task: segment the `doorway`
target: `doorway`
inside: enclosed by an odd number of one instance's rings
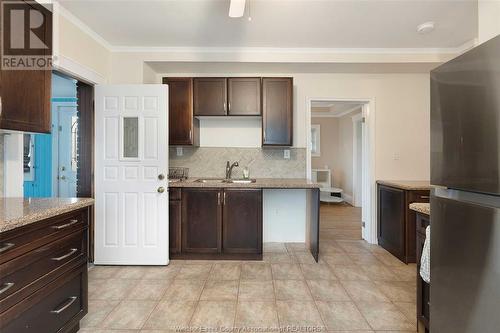
[[[85,125],[89,122],[88,117],[93,119],[92,110],[85,106],[93,103],[93,94],[81,95],[84,89],[93,89],[92,87],[58,72],[52,72],[51,120],[51,134],[24,134],[24,154],[23,158],[24,180],[24,197],[66,197],[91,196],[89,191],[82,193],[85,189],[90,187],[91,172],[92,168],[81,169],[87,159],[91,159],[92,147],[86,147],[87,143],[82,138],[92,135],[92,129]]]
[[[373,102],[369,99],[310,98],[307,102],[306,112],[308,121],[307,142],[307,170],[309,177],[321,185],[321,194],[322,207],[327,216],[347,213],[351,216],[356,216],[356,221],[345,230],[335,231],[353,239],[363,239],[371,243],[376,243],[376,224],[372,210],[374,194],[371,184],[374,176],[371,167],[373,163],[370,144],[373,131],[370,122],[374,120],[370,113],[373,109]],[[332,237],[336,236],[333,229]]]

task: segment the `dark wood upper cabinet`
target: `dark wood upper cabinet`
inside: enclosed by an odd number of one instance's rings
[[[222,238],[223,240],[222,253],[250,253],[257,254],[262,253],[262,189],[224,189],[223,200],[223,224],[222,228],[223,234]]]
[[[221,253],[221,230],[222,214],[221,216],[222,206],[221,200],[222,194],[222,190],[209,188],[184,188],[182,192],[182,253]]]
[[[188,77],[178,78],[173,78],[163,77],[163,84],[168,84],[169,88],[169,145],[199,145],[199,120],[193,117],[193,79]]]
[[[235,116],[243,115],[244,116],[261,116],[261,79],[257,77],[258,78],[228,78],[228,115]]]
[[[51,133],[51,108],[50,104],[51,94],[51,76],[52,74],[50,70],[6,70],[0,69],[0,129],[45,133]],[[44,21],[41,27],[37,29],[38,37],[45,42],[49,41],[51,45],[52,33],[52,13],[39,4],[33,2],[28,5],[40,11],[44,17]],[[50,48],[43,52],[45,56],[52,56]],[[4,36],[9,35],[9,31],[5,30]],[[39,55],[42,53],[37,50],[35,55]]]
[[[262,129],[262,146],[293,146],[293,78],[262,78],[262,114],[263,120]]]
[[[193,78],[194,94],[194,116],[223,116],[227,115],[227,82],[226,78]]]

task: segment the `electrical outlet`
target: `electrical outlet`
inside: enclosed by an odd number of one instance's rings
[[[284,152],[284,159],[290,159],[290,151],[289,149],[285,149]]]
[[[393,156],[393,158],[395,161],[399,161],[400,159],[400,154],[397,152],[395,152]]]
[[[183,156],[183,148],[181,147],[177,147],[176,150],[176,155],[179,156]]]

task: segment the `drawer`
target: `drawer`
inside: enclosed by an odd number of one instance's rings
[[[88,210],[84,209],[37,222],[33,224],[11,230],[0,234],[0,264],[1,264],[32,250],[58,239],[87,226],[88,222]]]
[[[179,188],[169,188],[169,200],[181,200],[181,189]]]
[[[86,264],[62,276],[39,291],[7,311],[0,316],[0,331],[3,333],[20,333],[24,332],[49,333],[56,332],[67,325],[70,322],[81,319],[87,311],[87,277]]]
[[[419,233],[423,234],[425,239],[425,233],[426,227],[430,224],[429,219],[428,217],[418,213],[416,215],[416,232]]]
[[[87,244],[86,229],[76,232],[53,243],[47,244],[35,250],[25,254],[1,265],[0,266],[0,311],[7,309],[55,278],[68,268],[69,264],[76,261],[81,264],[86,261],[86,252]]]

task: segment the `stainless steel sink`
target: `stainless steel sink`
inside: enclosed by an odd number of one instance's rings
[[[211,178],[202,178],[198,179],[194,182],[205,183],[221,183],[225,182],[225,179]]]
[[[229,183],[242,184],[246,184],[255,183],[256,181],[256,179],[230,179],[225,181]]]
[[[210,178],[200,178],[195,181],[195,182],[204,183],[229,183],[242,184],[246,184],[255,183],[257,179],[232,179],[226,180],[228,179]]]

